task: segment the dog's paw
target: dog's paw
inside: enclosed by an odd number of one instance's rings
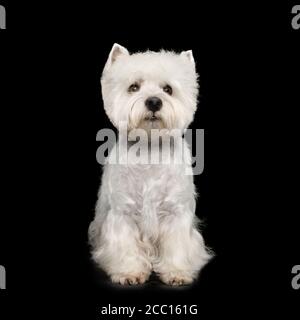
[[[112,282],[115,283],[123,285],[136,285],[145,283],[148,279],[150,275],[149,274],[144,272],[139,272],[141,273],[116,274],[112,275],[111,278]]]
[[[160,280],[166,284],[168,285],[175,286],[188,285],[192,283],[193,281],[193,277],[183,272],[179,271],[175,271],[175,272],[164,273],[159,275]]]

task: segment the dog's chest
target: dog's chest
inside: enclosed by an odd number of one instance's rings
[[[166,196],[168,188],[168,182],[170,178],[171,174],[169,169],[165,166],[157,165],[136,165],[129,168],[129,178],[130,182],[133,182],[135,187],[132,190],[131,195],[139,209],[142,210],[146,206],[152,205],[158,207],[164,200]]]
[[[112,192],[119,195],[118,199],[124,199],[129,212],[133,212],[138,216],[143,216],[156,213],[164,212],[166,206],[173,202],[177,202],[178,198],[188,189],[191,182],[189,181],[187,176],[183,174],[184,170],[180,166],[160,165],[129,165],[127,166],[120,166],[115,174],[115,178],[113,184]]]

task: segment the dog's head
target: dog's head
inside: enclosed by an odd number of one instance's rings
[[[193,119],[197,104],[198,86],[194,60],[192,51],[185,51],[179,54],[164,51],[156,52],[149,51],[141,53],[129,54],[127,49],[117,44],[114,44],[107,61],[102,75],[101,84],[105,110],[112,123],[118,128],[121,122],[127,123],[128,130],[139,128],[144,129],[148,131],[152,129],[176,129],[185,130]]]

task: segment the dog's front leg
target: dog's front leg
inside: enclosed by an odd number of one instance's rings
[[[170,285],[182,285],[192,283],[197,276],[201,268],[206,264],[210,257],[210,256],[205,247],[203,239],[200,233],[196,228],[194,224],[194,215],[188,211],[178,212],[165,216],[160,222],[159,245],[158,244],[159,254],[154,266],[154,270],[163,282]]]
[[[148,279],[151,272],[151,265],[143,249],[143,243],[141,242],[138,227],[130,216],[111,211],[110,211],[99,226],[96,221],[93,222],[92,229],[100,228],[99,238],[93,252],[93,258],[100,267],[106,271],[113,283],[128,284],[136,284],[143,283]]]

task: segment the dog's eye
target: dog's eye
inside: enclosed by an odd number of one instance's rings
[[[140,89],[140,85],[136,83],[135,83],[131,85],[130,85],[128,89],[128,92],[136,92]]]
[[[172,95],[173,91],[171,86],[170,85],[166,85],[165,87],[164,85],[163,91],[170,95]]]

